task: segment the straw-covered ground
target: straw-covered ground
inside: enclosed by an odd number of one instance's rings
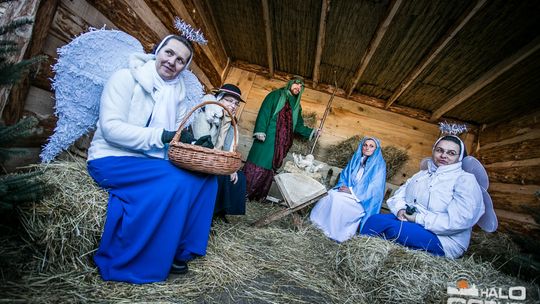
[[[2,237],[0,255],[2,271],[0,294],[0,302],[31,302],[48,303],[81,302],[266,303],[446,303],[448,283],[464,277],[478,286],[488,288],[496,287],[527,286],[527,303],[538,301],[538,287],[506,275],[495,269],[492,263],[481,258],[495,252],[504,253],[500,258],[513,253],[515,249],[502,234],[475,234],[471,253],[459,260],[451,260],[409,250],[385,240],[361,237],[339,244],[329,240],[304,219],[300,226],[293,226],[289,217],[262,228],[250,227],[253,221],[282,207],[249,201],[246,216],[229,217],[230,223],[218,221],[213,225],[207,256],[190,262],[190,272],[183,276],[171,276],[166,282],[140,285],[102,281],[92,264],[90,258],[97,245],[103,225],[106,208],[107,194],[96,186],[86,172],[84,161],[54,162],[45,168],[44,180],[56,190],[44,200],[21,210],[26,234],[26,243],[22,244],[13,237]]]

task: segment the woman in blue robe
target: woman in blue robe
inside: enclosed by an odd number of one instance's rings
[[[338,242],[343,242],[349,239],[357,233],[365,221],[372,215],[379,213],[384,195],[386,180],[386,165],[382,155],[380,141],[373,137],[364,137],[361,141],[357,150],[347,165],[340,174],[340,179],[334,188],[328,192],[328,195],[319,200],[311,212],[310,219],[314,225],[321,229],[326,236]]]
[[[195,173],[178,168],[167,160],[167,144],[171,141],[182,118],[191,107],[186,97],[186,90],[190,89],[182,74],[191,61],[193,52],[190,42],[181,36],[169,35],[159,44],[154,54],[135,54],[130,59],[130,68],[116,71],[107,82],[101,97],[99,118],[96,131],[88,153],[88,170],[93,179],[109,193],[108,209],[102,238],[94,260],[103,279],[135,283],[148,283],[166,280],[170,272],[183,273],[188,271],[187,262],[197,256],[205,255],[207,246],[217,188],[216,176]]]

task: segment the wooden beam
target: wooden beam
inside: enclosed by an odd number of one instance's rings
[[[526,115],[521,115],[517,117],[509,119],[508,118],[492,124],[487,125],[481,129],[481,134],[480,139],[482,147],[483,150],[486,146],[490,147],[492,145],[503,142],[504,143],[512,143],[509,140],[517,139],[522,140],[529,138],[540,138],[540,114],[540,109],[539,109]],[[533,135],[533,137],[528,137],[529,133]]]
[[[221,34],[220,34],[212,8],[208,2],[208,0],[194,0],[194,4],[195,4],[201,16],[202,20],[204,24],[205,33],[209,36],[209,47],[212,52],[215,53],[221,66],[222,84],[225,79],[223,75],[226,74],[226,70],[230,61],[229,57],[226,52]]]
[[[359,68],[356,72],[354,77],[347,91],[347,97],[351,96],[354,89],[363,75],[367,67],[380,44],[387,31],[397,12],[403,1],[401,0],[393,0],[391,3],[385,18],[379,26],[360,62]]]
[[[322,51],[324,47],[325,42],[325,38],[327,19],[327,15],[329,11],[330,5],[330,0],[322,0],[322,4],[320,16],[319,29],[317,39],[316,51],[314,67],[313,72],[313,85],[316,86],[319,80],[320,72],[320,64],[322,55]]]
[[[519,222],[522,224],[526,224],[531,225],[535,228],[540,228],[540,223],[536,223],[533,216],[530,214],[520,213],[499,209],[494,209],[497,216],[499,220],[503,222],[509,220]]]
[[[353,94],[347,98],[345,90],[338,88],[336,92],[336,97],[346,98],[360,103],[379,108],[384,109],[385,101],[377,98],[361,94]],[[386,111],[403,115],[423,121],[430,122],[430,113],[426,111],[399,105],[395,105]],[[234,61],[232,64],[233,66],[246,71],[252,72],[259,75],[264,76],[268,76],[268,69],[261,66],[240,61]],[[318,83],[315,87],[312,81],[306,78],[305,83],[306,86],[318,91],[330,94],[334,93],[334,86],[324,83]],[[273,78],[287,82],[286,81],[290,80],[294,75],[279,71],[275,71]],[[452,121],[458,123],[465,124],[470,132],[475,132],[479,126],[456,120]]]
[[[268,0],[262,0],[263,15],[265,30],[267,50],[267,55],[269,71],[269,77],[273,77],[274,73],[273,55],[272,46],[271,23],[270,21],[269,10]]]
[[[3,14],[0,15],[0,25],[6,25],[14,20],[26,17],[34,19],[37,13],[41,0],[28,0],[26,1],[12,1],[5,4],[7,6]],[[19,27],[15,33],[7,35],[3,38],[12,39],[16,42],[19,47],[19,51],[12,56],[8,56],[7,61],[15,62],[19,62],[23,59],[30,44],[34,24]],[[0,117],[3,112],[4,108],[8,101],[8,98],[13,86],[7,85],[0,88]]]
[[[195,23],[188,9],[183,1],[140,0],[134,1],[144,3],[145,9],[138,10],[138,15],[147,15],[147,18],[151,17],[157,21],[165,30],[164,34],[160,35],[160,39],[169,34],[173,33],[177,34],[178,32],[174,27],[173,21],[177,15],[186,22],[190,24],[194,27],[199,28],[200,26]],[[211,88],[220,85],[221,81],[220,74],[222,69],[210,50],[205,46],[193,42],[194,58],[193,62],[197,65],[197,69],[192,67],[192,71],[201,71],[206,75],[195,74],[203,83],[203,77],[211,81],[208,83],[204,83],[207,88]]]
[[[201,0],[185,0],[183,1],[170,1],[177,10],[178,16],[195,27],[199,29],[204,33],[205,37],[208,41],[207,45],[197,45],[197,47],[201,48],[202,52],[206,57],[205,60],[201,57],[200,59],[209,61],[219,75],[221,75],[226,65],[227,57],[219,35],[212,22],[212,19],[205,14],[211,9],[205,6],[205,2]],[[215,84],[215,86],[219,86],[223,80],[221,78],[219,83]]]
[[[418,77],[434,60],[444,49],[450,42],[476,14],[483,7],[487,0],[478,0],[474,6],[469,10],[467,14],[462,16],[454,25],[443,38],[439,40],[428,54],[415,69],[411,72],[407,78],[401,82],[399,86],[386,103],[385,108],[388,109],[410,86]]]
[[[88,0],[95,8],[108,18],[115,21],[116,26],[121,30],[133,36],[139,40],[145,48],[146,51],[150,51],[156,43],[171,32],[160,20],[154,13],[155,10],[151,9],[143,0],[136,0],[130,1],[124,0],[120,1],[106,0]],[[197,52],[191,65],[191,69],[203,84],[209,88],[214,87],[207,74],[206,76],[207,71],[211,72],[214,68],[203,65],[208,63],[204,60],[200,60]],[[213,81],[219,82],[219,74],[211,74],[218,77],[212,77]],[[172,27],[172,18],[167,26]]]
[[[106,17],[94,7],[85,0],[61,0],[60,7],[67,12],[69,16],[72,20],[80,18],[86,23],[91,26],[97,28],[101,28],[105,26],[108,29],[118,29],[114,23]]]
[[[501,75],[515,66],[540,49],[540,37],[536,37],[535,39],[515,53],[495,66],[466,88],[457,94],[439,108],[433,112],[431,119],[433,121],[438,119],[451,110],[491,83]]]
[[[41,1],[37,10],[31,38],[27,49],[23,57],[25,59],[29,59],[39,55],[42,51],[44,45],[56,11],[58,6],[59,0],[51,0],[47,1]],[[31,83],[37,74],[47,73],[47,67],[40,63],[41,68],[33,75],[25,75],[21,81],[12,87],[7,104],[6,105],[2,114],[2,118],[6,124],[10,125],[15,123],[22,117],[26,99],[30,88]]]

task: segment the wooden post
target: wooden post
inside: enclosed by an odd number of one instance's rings
[[[41,2],[37,11],[34,24],[33,31],[29,46],[24,54],[23,59],[28,59],[36,56],[42,53],[43,48],[56,11],[58,6],[59,0],[50,0]],[[22,117],[26,99],[30,88],[31,82],[30,75],[25,75],[25,77],[18,83],[12,87],[7,103],[2,114],[2,117],[7,126],[15,123]],[[40,63],[41,67],[48,68],[46,64],[47,62]],[[43,73],[47,74],[47,71],[40,70],[39,73]]]
[[[263,16],[266,36],[267,54],[268,63],[269,69],[269,77],[273,77],[274,73],[273,58],[272,41],[271,28],[271,24],[269,15],[269,11],[268,0],[262,0]]]
[[[0,17],[0,25],[6,25],[14,20],[22,18],[30,18],[35,19],[36,14],[41,1],[39,0],[25,0],[23,1],[20,0],[16,1],[7,2],[7,6],[5,12]],[[34,24],[19,28],[13,39],[20,47],[19,52],[7,60],[14,62],[20,62],[24,57],[30,44]],[[0,89],[0,115],[2,114],[7,103],[12,87],[13,86],[2,86]]]
[[[329,9],[330,0],[322,0],[322,6],[320,16],[319,29],[317,39],[316,53],[314,66],[313,73],[313,87],[317,86],[319,79],[321,56],[322,58],[322,51],[324,47],[325,41],[326,26],[327,20],[327,16]]]

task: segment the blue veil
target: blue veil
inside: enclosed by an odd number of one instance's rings
[[[377,138],[371,137],[364,137],[361,141],[356,151],[340,175],[340,179],[334,188],[335,190],[341,186],[347,186],[351,188],[354,194],[360,201],[366,213],[362,219],[360,225],[361,230],[366,220],[371,216],[380,212],[386,185],[386,164],[382,155],[381,146],[380,142]],[[358,171],[361,166],[363,157],[362,150],[363,143],[369,139],[374,140],[377,146],[374,152],[367,160],[361,180],[357,182],[355,179]]]

